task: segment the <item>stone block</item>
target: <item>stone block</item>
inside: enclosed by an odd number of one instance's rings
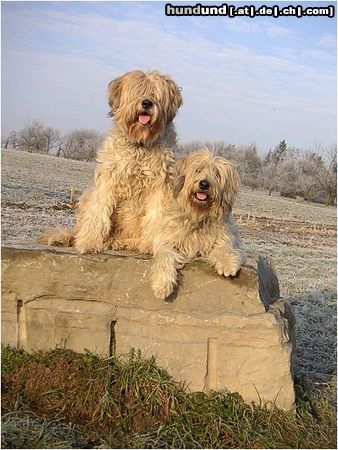
[[[182,270],[182,283],[176,297],[169,302],[162,302],[156,299],[151,291],[148,278],[151,262],[150,257],[122,252],[81,256],[73,249],[47,247],[33,243],[12,241],[2,243],[2,342],[28,351],[49,349],[57,347],[72,349],[79,352],[88,350],[104,357],[128,353],[131,348],[140,349],[145,356],[155,355],[158,364],[167,370],[175,379],[185,382],[191,391],[203,391],[224,389],[241,394],[246,402],[273,404],[288,411],[294,405],[294,391],[292,371],[293,318],[289,305],[279,298],[278,281],[266,259],[260,259],[257,270],[248,266],[242,268],[237,277],[223,278],[202,261],[193,261]]]

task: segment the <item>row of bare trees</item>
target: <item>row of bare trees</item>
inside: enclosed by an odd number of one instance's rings
[[[337,147],[333,146],[328,148],[320,145],[313,149],[308,151],[302,151],[295,149],[289,148],[283,140],[274,150],[269,152],[263,161],[262,178],[264,182],[263,186],[269,189],[270,194],[273,190],[279,192],[282,196],[291,197],[300,196],[307,200],[333,205],[336,203],[337,178]]]
[[[72,130],[62,137],[59,131],[51,127],[45,125],[41,122],[37,120],[33,120],[26,123],[24,127],[17,132],[13,131],[6,137],[2,139],[2,148],[8,148],[21,150],[29,152],[50,155],[72,159],[90,161],[95,160],[96,153],[103,140],[103,135],[93,130],[81,129]]]
[[[260,156],[255,145],[245,146],[237,146],[220,141],[212,142],[203,142],[195,141],[180,145],[177,153],[184,155],[205,147],[217,154],[231,161],[239,172],[243,184],[253,189],[262,188],[267,189],[270,195],[274,192],[278,192],[282,196],[294,198],[298,196],[308,200],[332,205],[336,205],[337,175],[337,146],[330,147],[319,146],[309,151],[302,151],[291,147],[283,140],[264,157]],[[79,160],[94,161],[97,151],[103,140],[103,135],[93,130],[79,129],[72,130],[63,137],[56,129],[46,126],[37,120],[26,123],[23,129],[17,132],[13,131],[2,141],[2,148],[9,148]]]

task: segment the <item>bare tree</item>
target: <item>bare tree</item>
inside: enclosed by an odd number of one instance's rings
[[[323,147],[317,148],[313,151],[303,152],[295,149],[291,149],[280,158],[265,165],[263,169],[265,185],[272,189],[277,191],[283,196],[294,198],[300,196],[307,200],[323,203],[327,205],[334,205],[336,201],[337,178],[336,180],[337,165],[336,146],[329,149]]]
[[[316,179],[313,175],[312,166],[311,162],[304,154],[299,163],[301,168],[298,180],[298,195],[304,198],[305,200],[310,201],[324,203],[324,198],[321,187]]]
[[[286,159],[288,155],[288,148],[285,140],[282,140],[274,150],[270,150],[265,158],[263,162],[263,173],[264,187],[269,190],[269,195],[271,195],[273,190],[278,190],[279,176],[278,171],[278,167],[282,161]]]
[[[60,138],[60,135],[58,131],[50,127],[45,127],[43,123],[37,120],[28,121],[22,130],[19,131],[18,136],[18,145],[20,149],[25,151],[44,154],[48,154],[52,148],[56,145]]]
[[[250,145],[252,146],[241,148],[239,149],[237,159],[237,168],[240,174],[241,179],[243,184],[252,188],[252,190],[256,188],[261,187],[262,183],[262,160],[258,154],[257,149],[255,145]]]
[[[335,205],[337,196],[337,146],[334,145],[330,147],[318,146],[312,151],[307,154],[309,170],[313,178],[320,187],[323,193],[325,206],[331,206]]]
[[[304,180],[302,176],[303,168],[303,160],[295,158],[288,158],[281,161],[277,168],[276,189],[282,196],[286,197],[295,198],[298,196],[302,196],[304,187],[305,187],[302,183],[304,184]]]
[[[60,132],[57,130],[51,127],[47,127],[43,129],[43,133],[45,137],[46,154],[47,153],[48,153],[54,148],[58,145],[61,139]]]
[[[69,132],[65,137],[62,144],[61,148],[59,147],[60,153],[66,158],[79,160],[94,161],[96,156],[97,151],[100,146],[103,142],[104,136],[97,132],[92,130],[80,129],[76,129]]]
[[[6,137],[2,137],[1,140],[1,144],[2,148],[7,149],[7,148],[12,149],[16,149],[18,145],[17,142],[17,135],[16,131],[11,131],[9,135]]]
[[[23,129],[19,131],[18,142],[19,148],[24,151],[40,153],[45,153],[45,139],[43,135],[43,124],[37,120],[29,121],[25,124]]]
[[[56,153],[56,157],[59,157],[64,156],[63,144],[62,142],[58,145]]]

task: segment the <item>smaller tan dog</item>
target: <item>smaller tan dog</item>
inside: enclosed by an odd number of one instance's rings
[[[151,280],[152,288],[156,297],[164,299],[170,295],[177,283],[178,277],[177,270],[183,267],[186,262],[198,256],[206,258],[209,263],[214,266],[218,273],[227,277],[236,275],[244,261],[244,254],[240,247],[239,237],[231,215],[232,206],[239,187],[239,176],[236,170],[223,158],[215,157],[208,151],[201,151],[192,154],[177,162],[173,180],[172,196],[164,197],[164,214],[158,228],[153,244],[154,263],[152,267]]]
[[[151,271],[151,284],[155,296],[160,299],[165,299],[171,294],[178,283],[178,270],[182,268],[186,262],[198,256],[205,258],[216,270],[219,274],[227,277],[236,275],[244,260],[244,254],[240,247],[240,243],[236,228],[232,219],[231,212],[234,199],[239,187],[239,175],[229,162],[219,156],[213,156],[207,149],[189,155],[176,162],[172,180],[161,190],[155,192],[148,199],[145,215],[142,220],[138,234],[133,237],[125,236],[122,229],[116,241],[112,242],[112,248],[125,248],[155,255]]]

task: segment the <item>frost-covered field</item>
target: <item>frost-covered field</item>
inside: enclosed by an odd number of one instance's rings
[[[258,255],[268,256],[272,261],[278,275],[281,287],[281,293],[293,303],[297,324],[297,338],[296,369],[298,374],[304,374],[317,381],[328,379],[334,370],[336,358],[335,354],[336,342],[336,208],[268,195],[266,191],[253,191],[242,187],[237,199],[234,212],[248,256],[248,262],[254,265]],[[92,183],[94,164],[10,150],[2,150],[2,239],[21,239],[34,238],[42,229],[52,226],[71,226],[74,222],[74,209],[67,207],[72,188],[77,199],[83,190]]]

